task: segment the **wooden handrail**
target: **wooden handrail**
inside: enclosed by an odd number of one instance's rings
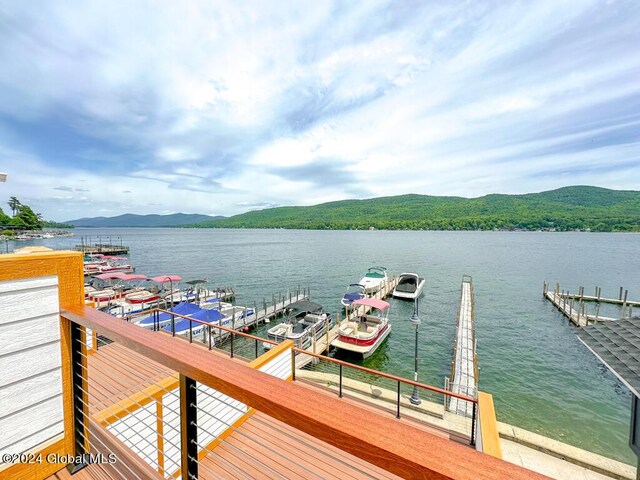
[[[330,396],[319,401],[316,393],[301,385],[284,381],[234,361],[216,352],[206,356],[186,342],[176,341],[165,335],[159,335],[80,304],[63,310],[61,315],[68,320],[101,333],[128,348],[192,379],[198,381],[295,428],[404,478],[429,479],[524,479],[545,477],[520,467],[472,450],[467,447],[431,434],[399,421],[382,416]]]

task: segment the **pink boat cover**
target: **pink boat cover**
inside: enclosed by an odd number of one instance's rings
[[[365,298],[353,301],[351,305],[363,305],[372,307],[383,311],[389,308],[390,304],[386,301],[374,298]]]
[[[170,281],[173,282],[180,282],[183,278],[177,275],[160,275],[158,276],[152,277],[149,279],[158,283],[162,283]]]
[[[147,276],[142,274],[129,274],[122,272],[107,272],[109,273],[104,273],[96,276],[96,278],[103,280],[117,279],[125,281],[140,280],[148,279]]]

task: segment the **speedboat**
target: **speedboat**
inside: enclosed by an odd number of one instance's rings
[[[340,325],[338,331],[338,337],[330,344],[338,349],[348,351],[362,356],[362,358],[367,358],[374,353],[379,346],[389,334],[391,330],[391,326],[388,321],[388,315],[390,304],[385,301],[374,298],[364,298],[359,300],[354,301],[352,305],[356,310],[363,306],[365,310],[370,309],[375,313],[364,313],[344,320]]]
[[[364,277],[360,280],[359,284],[365,286],[365,293],[369,294],[378,292],[382,286],[388,279],[386,269],[385,267],[370,267]]]
[[[392,294],[393,297],[405,299],[414,300],[420,296],[425,283],[425,278],[413,273],[402,273],[399,277],[398,282]]]
[[[209,310],[219,310],[225,317],[229,317],[233,326],[241,326],[246,324],[248,320],[254,313],[254,309],[240,306],[236,306],[230,303],[224,302],[217,298],[214,298],[202,303],[199,307]]]
[[[366,292],[365,294],[366,287],[360,284],[350,284],[347,289],[341,301],[342,305],[346,306],[350,306],[353,301],[361,299],[366,297]]]
[[[316,303],[309,301],[301,301],[293,303],[289,306],[290,312],[289,317],[283,322],[269,329],[267,333],[270,341],[279,343],[285,340],[292,340],[297,348],[305,349],[311,346],[313,338],[318,338],[325,334],[328,328],[330,329],[333,325],[333,320],[330,314],[325,312],[322,306]],[[270,343],[263,342],[264,349],[269,349],[274,346]]]

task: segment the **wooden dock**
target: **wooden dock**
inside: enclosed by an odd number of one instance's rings
[[[543,296],[551,302],[567,318],[575,325],[581,327],[587,326],[591,323],[615,321],[624,318],[629,318],[633,317],[633,307],[640,308],[640,301],[627,300],[628,290],[623,290],[621,286],[618,299],[602,296],[600,287],[595,287],[595,293],[593,296],[584,294],[584,287],[580,287],[577,293],[571,293],[567,290],[561,289],[559,284],[556,284],[555,289],[551,291],[548,284],[544,281],[543,286]],[[599,315],[599,307],[601,303],[613,304],[621,306],[621,314],[619,318],[608,317]],[[595,313],[589,313],[587,309],[587,303],[595,303]]]
[[[93,244],[89,245],[83,244],[78,244],[80,245],[75,245],[74,250],[82,252],[86,255],[102,254],[105,255],[120,255],[129,253],[129,247],[127,246],[107,244]]]
[[[454,352],[451,367],[451,375],[447,386],[450,391],[458,394],[476,397],[478,381],[478,367],[474,326],[475,319],[474,310],[474,294],[472,276],[464,275],[462,281],[460,303],[458,312],[456,336],[454,344]],[[449,411],[464,416],[471,417],[473,406],[470,402],[461,401],[456,398],[450,398],[448,407]]]
[[[361,315],[370,311],[371,307],[365,306],[361,306],[356,309],[346,309],[343,321],[340,313],[336,313],[336,323],[334,327],[330,329],[323,335],[317,338],[313,338],[310,347],[305,350],[312,353],[321,354],[329,350],[331,344],[338,336],[338,331],[341,325],[348,322]],[[381,289],[372,296],[374,298],[384,299],[391,295],[398,281],[398,277],[393,277],[383,284]],[[313,356],[300,353],[296,357],[296,368],[300,369],[317,359]]]
[[[268,322],[277,317],[284,314],[287,308],[292,304],[301,301],[310,299],[310,288],[304,288],[302,289],[298,288],[294,290],[282,293],[273,294],[270,304],[265,297],[260,308],[256,302],[253,307],[254,314],[250,315],[243,319],[238,319],[235,323],[236,330],[246,327],[256,326],[262,323]]]

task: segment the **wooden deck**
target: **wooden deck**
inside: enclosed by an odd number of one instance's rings
[[[329,478],[333,479],[350,478],[400,478],[373,465],[264,414],[257,412],[202,459],[199,477],[204,479],[269,478]],[[89,413],[93,415],[176,373],[162,365],[116,343],[112,343],[102,347],[96,352],[88,356],[89,386]],[[107,465],[92,464],[71,477],[66,468],[51,476],[48,480],[98,480],[120,478],[117,471]],[[212,354],[207,349],[195,344],[191,347],[201,349],[203,355]]]
[[[236,431],[203,460],[199,473],[202,479],[216,478],[231,479],[259,478],[264,479],[274,479],[283,478],[290,479],[311,478],[334,479],[395,479],[400,478],[358,458],[263,414],[257,412]]]

